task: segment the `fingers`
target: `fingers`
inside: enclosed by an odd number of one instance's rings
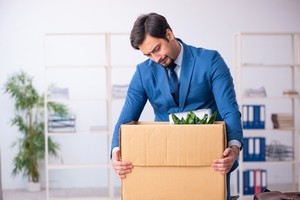
[[[112,165],[118,177],[122,179],[125,178],[126,178],[126,174],[130,173],[132,169],[132,163],[128,161],[121,161],[120,158],[120,152],[119,150],[115,152],[113,152],[112,157]]]
[[[225,174],[229,172],[232,166],[232,164],[224,159],[217,159],[219,160],[215,160],[212,165],[213,170],[220,172],[221,174]]]
[[[129,170],[115,170],[116,173],[118,177],[122,179],[126,178],[126,175],[129,173],[131,173],[131,169],[127,169]]]
[[[232,150],[229,148],[227,148],[223,153],[224,158],[214,160],[212,164],[212,166],[213,170],[218,171],[222,174],[225,174],[229,172],[234,163],[235,159],[234,160],[234,155],[232,154]]]
[[[226,157],[231,153],[232,149],[230,148],[226,148],[223,153],[223,156]]]
[[[131,172],[132,168],[132,164],[129,162],[125,162],[117,161],[119,162],[114,162],[113,165],[114,170],[115,170],[118,175],[124,175]]]

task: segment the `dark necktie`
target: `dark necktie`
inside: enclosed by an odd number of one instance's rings
[[[179,83],[178,78],[176,74],[175,70],[174,70],[177,65],[174,63],[173,63],[169,66],[168,70],[169,68],[169,79],[170,91],[174,99],[178,106],[179,94]]]

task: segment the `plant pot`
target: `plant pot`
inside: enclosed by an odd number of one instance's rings
[[[36,192],[41,190],[41,186],[40,182],[28,182],[27,185],[27,189],[26,187],[27,191],[32,192]]]

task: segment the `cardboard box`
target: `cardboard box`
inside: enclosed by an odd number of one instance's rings
[[[169,123],[157,122],[137,122],[121,126],[120,133],[121,155],[123,161],[131,161],[133,164],[133,170],[126,178],[122,180],[122,200],[221,200],[225,200],[226,186],[225,176],[213,170],[211,166],[214,159],[221,158],[226,145],[226,135],[224,122],[216,122],[215,124],[201,125],[170,125]]]

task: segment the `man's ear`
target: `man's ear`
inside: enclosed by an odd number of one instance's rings
[[[174,39],[174,35],[171,29],[167,29],[166,32],[166,37],[169,41],[170,40]]]

